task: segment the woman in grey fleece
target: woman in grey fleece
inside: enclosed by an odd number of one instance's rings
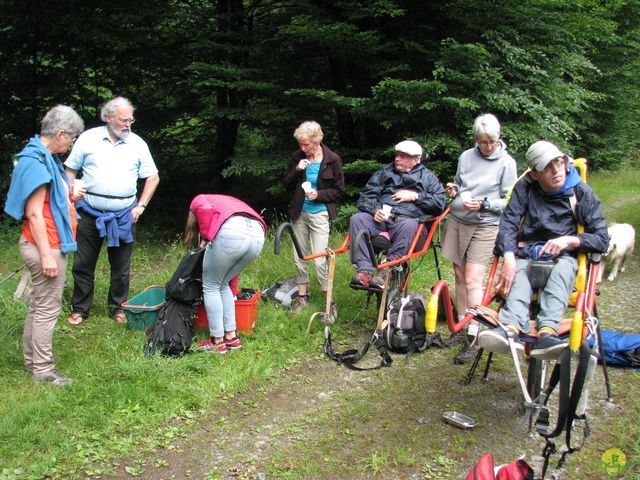
[[[516,161],[508,154],[506,145],[500,138],[500,124],[493,114],[482,114],[475,119],[473,130],[476,143],[475,147],[462,153],[459,159],[454,183],[447,184],[446,192],[453,200],[451,204],[451,213],[443,233],[442,246],[442,255],[453,263],[455,276],[455,304],[459,320],[463,317],[468,308],[481,303],[483,291],[483,281],[487,264],[492,254],[501,214],[506,204],[506,196],[517,178]],[[455,363],[465,363],[473,359],[478,349],[475,340],[478,330],[478,323],[474,321],[468,325],[464,347],[454,360]]]

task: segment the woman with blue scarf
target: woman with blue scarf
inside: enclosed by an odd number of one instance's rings
[[[42,121],[40,135],[35,135],[17,156],[17,162],[13,172],[5,209],[6,214],[23,223],[19,244],[20,253],[31,276],[32,288],[23,336],[23,354],[25,368],[36,382],[47,382],[57,386],[66,386],[74,381],[56,369],[52,349],[52,340],[54,328],[62,308],[62,297],[67,265],[67,253],[76,251],[75,233],[77,221],[73,202],[81,199],[85,192],[84,188],[73,191],[58,155],[68,151],[77,137],[84,129],[84,123],[78,114],[69,106],[57,105],[47,112]]]

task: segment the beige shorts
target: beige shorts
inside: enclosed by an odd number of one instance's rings
[[[461,223],[450,216],[448,219],[442,235],[441,248],[442,256],[446,258],[456,265],[461,265],[466,262],[485,265],[492,256],[496,237],[498,232],[498,225],[469,225]]]

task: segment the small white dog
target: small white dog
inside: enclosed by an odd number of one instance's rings
[[[635,229],[629,224],[613,224],[608,228],[609,240],[609,246],[606,255],[612,265],[611,270],[607,278],[609,281],[613,281],[619,272],[625,272],[624,263],[627,257],[633,253],[635,241]]]

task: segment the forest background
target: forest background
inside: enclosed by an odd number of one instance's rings
[[[168,232],[180,229],[191,198],[199,192],[226,192],[244,199],[270,217],[283,211],[288,199],[279,181],[292,151],[298,148],[291,134],[301,121],[315,119],[323,126],[326,143],[344,158],[349,198],[342,209],[342,226],[350,212],[349,201],[355,199],[371,172],[392,159],[394,143],[409,137],[420,141],[431,156],[427,164],[444,182],[452,180],[459,153],[473,145],[471,129],[475,115],[494,112],[503,124],[503,137],[522,168],[525,150],[534,140],[549,139],[574,156],[586,156],[594,169],[616,170],[635,165],[640,140],[639,101],[640,81],[640,2],[617,0],[474,0],[312,0],[303,2],[294,0],[90,1],[69,0],[62,2],[0,0],[0,195],[5,199],[15,154],[38,129],[41,116],[56,103],[72,105],[90,128],[99,124],[99,106],[115,95],[127,96],[137,107],[134,130],[148,142],[161,174],[161,184],[145,220]]]

